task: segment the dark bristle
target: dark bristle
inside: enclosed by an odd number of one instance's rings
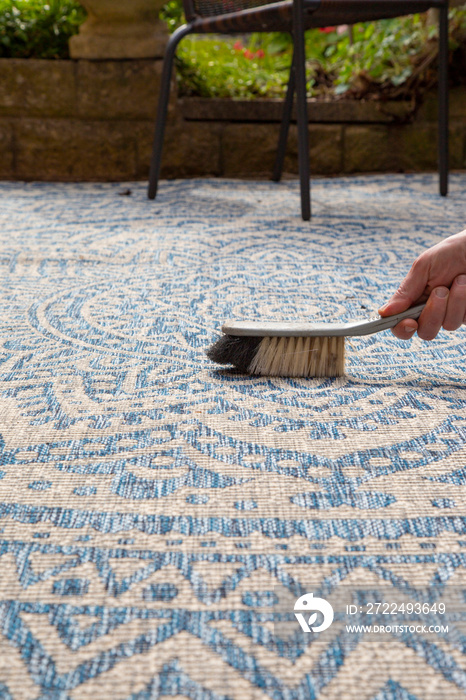
[[[247,373],[250,365],[255,355],[262,338],[258,337],[242,337],[227,335],[223,335],[206,351],[207,357],[215,363],[232,365],[242,372]]]

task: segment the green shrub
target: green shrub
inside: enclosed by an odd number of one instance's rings
[[[85,18],[86,14],[82,6],[73,0],[50,0],[46,2],[42,0],[0,0],[0,57],[7,58],[44,58],[48,59],[69,57],[68,44],[69,37],[78,32],[79,26]]]
[[[283,42],[280,35],[274,36],[268,35],[259,41],[252,37],[245,46],[238,40],[210,40],[197,36],[187,37],[180,47],[176,61],[181,94],[193,94],[205,97],[217,97],[248,98],[260,96],[280,97],[286,88],[291,60],[291,52],[283,49]]]
[[[309,96],[332,97],[338,96],[357,97],[383,94],[388,97],[405,97],[429,87],[436,79],[435,63],[437,56],[437,26],[428,23],[426,15],[418,15],[355,25],[351,28],[336,27],[323,30],[311,30],[306,33],[306,49],[308,76],[308,92]],[[219,36],[191,35],[182,40],[177,51],[176,63],[180,94],[208,97],[226,97],[248,99],[259,96],[280,97],[285,93],[292,53],[292,43],[288,34],[251,34],[248,39]],[[450,10],[450,47],[453,53],[461,45],[466,47],[466,8]],[[172,31],[184,21],[179,0],[170,0],[161,14]]]

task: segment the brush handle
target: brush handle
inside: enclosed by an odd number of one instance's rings
[[[229,321],[222,326],[222,332],[227,335],[253,337],[271,337],[275,336],[290,337],[306,337],[357,336],[368,335],[396,326],[402,319],[417,319],[425,306],[425,302],[398,314],[386,317],[380,317],[370,320],[342,323],[315,324],[288,322],[279,322]]]

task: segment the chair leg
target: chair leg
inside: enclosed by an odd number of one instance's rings
[[[183,25],[176,30],[170,38],[168,43],[163,66],[156,122],[149,176],[148,195],[148,199],[155,199],[156,195],[160,172],[164,133],[170,90],[172,68],[177,45],[182,38],[192,31],[192,25]]]
[[[448,4],[440,9],[439,14],[439,69],[438,92],[439,111],[438,116],[438,142],[439,164],[439,188],[441,196],[446,196],[448,192],[449,151],[448,144],[449,114],[448,85]]]
[[[291,65],[289,78],[286,95],[283,107],[283,111],[276,157],[272,178],[273,181],[280,181],[283,169],[284,160],[288,135],[292,112],[296,83],[295,64],[295,54],[293,53],[292,65]]]
[[[301,199],[301,210],[303,220],[308,221],[311,216],[310,193],[309,137],[308,132],[308,118],[307,109],[306,84],[304,29],[303,0],[293,0],[293,31],[295,62],[298,139],[298,153]]]

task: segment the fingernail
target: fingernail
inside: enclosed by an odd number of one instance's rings
[[[437,288],[435,291],[435,295],[439,298],[445,298],[448,296],[449,292],[450,291],[445,288]]]
[[[456,281],[458,285],[466,285],[466,275],[462,274],[463,275],[459,275],[456,279]]]
[[[408,328],[404,330],[406,331],[405,332],[411,335],[412,334],[417,330],[414,328]]]

